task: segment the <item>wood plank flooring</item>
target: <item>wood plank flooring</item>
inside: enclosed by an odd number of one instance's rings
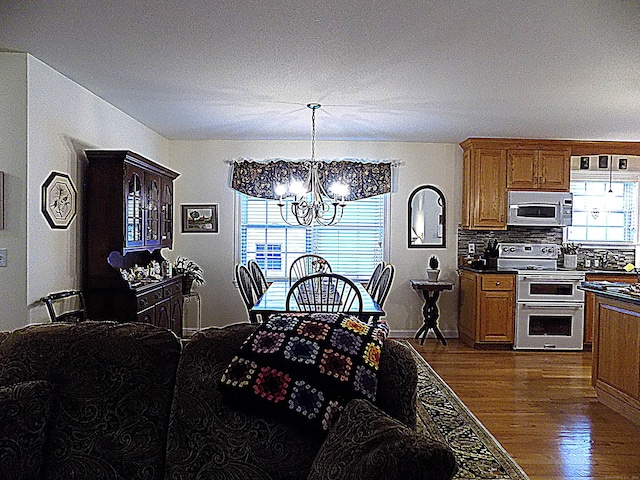
[[[474,350],[458,340],[449,340],[446,348],[434,339],[426,339],[424,347],[411,338],[412,344],[533,480],[596,479],[640,479],[640,425],[631,422],[598,402],[591,384],[591,352],[501,351]]]

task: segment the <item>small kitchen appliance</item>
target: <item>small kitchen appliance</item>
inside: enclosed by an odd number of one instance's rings
[[[584,292],[577,288],[585,279],[584,272],[557,270],[558,245],[551,244],[499,243],[498,270],[507,270],[516,271],[516,311],[514,349],[545,350],[582,350],[584,329]]]
[[[508,211],[507,224],[512,225],[536,227],[559,227],[572,225],[572,204],[573,197],[572,193],[565,192],[519,191],[508,191]]]

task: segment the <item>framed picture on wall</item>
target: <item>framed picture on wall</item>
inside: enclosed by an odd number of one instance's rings
[[[71,179],[68,174],[57,172],[52,172],[42,186],[42,201],[41,210],[51,228],[58,229],[66,229],[70,224],[76,215],[76,203],[77,191]]]
[[[182,211],[182,233],[218,233],[218,204],[191,204],[187,205],[181,205]]]

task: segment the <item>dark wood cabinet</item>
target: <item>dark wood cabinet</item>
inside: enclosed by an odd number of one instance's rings
[[[182,277],[178,276],[132,286],[121,276],[120,269],[129,269],[135,265],[146,266],[153,260],[161,264],[164,260],[159,249],[172,247],[174,220],[173,182],[179,174],[131,151],[121,150],[86,150],[88,162],[85,187],[85,249],[83,266],[85,285],[84,289],[90,318],[98,320],[141,321],[168,328],[181,336],[182,324]]]

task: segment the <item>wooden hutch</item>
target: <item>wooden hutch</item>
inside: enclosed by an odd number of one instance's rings
[[[83,261],[86,298],[89,318],[97,320],[112,320],[120,322],[140,321],[150,323],[173,331],[180,337],[182,333],[182,276],[143,281],[130,284],[122,277],[120,269],[128,269],[136,265],[144,267],[154,260],[161,264],[165,260],[161,254],[161,248],[172,248],[173,240],[174,207],[173,202],[174,181],[179,174],[136,153],[124,150],[86,150],[88,163],[85,188],[85,213],[84,217],[86,250]]]

